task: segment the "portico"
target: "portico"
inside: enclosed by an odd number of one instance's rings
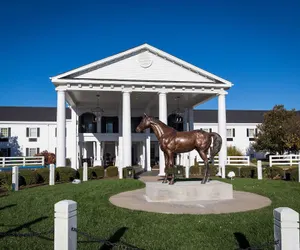
[[[228,89],[232,86],[230,82],[183,61],[147,44],[145,44],[129,50],[56,76],[51,78],[52,83],[56,86],[57,97],[57,167],[65,166],[65,155],[66,141],[65,130],[66,126],[65,113],[65,103],[67,102],[72,111],[72,125],[71,138],[73,147],[71,161],[72,167],[76,169],[81,166],[81,159],[90,156],[97,162],[104,164],[106,154],[110,154],[115,159],[111,163],[121,168],[137,163],[147,170],[151,170],[151,164],[158,156],[159,162],[159,174],[164,176],[164,156],[158,145],[155,135],[149,129],[144,133],[136,133],[135,129],[144,113],[154,116],[167,124],[172,111],[176,109],[179,102],[183,115],[183,130],[193,130],[193,108],[198,105],[210,99],[218,96],[218,110],[219,132],[223,140],[223,144],[219,157],[219,167],[224,170],[226,157],[226,113],[225,98]],[[190,166],[194,163],[190,152],[181,156],[181,163]],[[98,118],[92,110],[98,105],[103,109],[103,113]],[[222,171],[223,178],[226,172]]]

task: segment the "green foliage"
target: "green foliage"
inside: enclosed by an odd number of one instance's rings
[[[230,156],[243,156],[242,152],[237,148],[234,146],[231,146],[227,147],[227,155]]]
[[[12,173],[10,172],[0,172],[0,186],[3,186],[7,184],[10,185],[12,184]]]
[[[104,178],[104,168],[101,166],[97,166],[89,168],[88,169],[88,178],[91,179],[97,179]]]
[[[49,183],[49,172],[50,172],[48,168],[40,168],[42,169],[37,169],[36,171],[37,173],[40,177],[40,181],[43,183]]]
[[[56,170],[57,181],[62,182],[71,182],[75,179],[79,178],[79,173],[74,169],[70,167],[57,167]]]
[[[127,178],[128,175],[129,177],[129,171],[132,171],[131,175],[133,179],[135,176],[135,169],[131,167],[125,167],[127,168],[123,168],[122,172],[123,170],[123,178]]]
[[[190,177],[191,176],[197,175],[196,176],[201,174],[201,168],[198,164],[198,166],[194,165],[196,166],[191,166],[189,170]]]
[[[19,186],[23,186],[37,184],[41,182],[41,180],[40,175],[36,172],[38,171],[28,170],[22,170],[20,171],[19,172]]]
[[[109,177],[114,177],[118,176],[118,168],[114,166],[109,166],[106,170],[106,176]]]
[[[263,123],[257,126],[259,132],[252,147],[257,151],[268,151],[274,154],[277,152],[282,155],[284,151],[295,151],[300,150],[300,117],[294,109],[289,111],[285,109],[283,105],[275,105],[272,110],[264,114],[264,118]]]

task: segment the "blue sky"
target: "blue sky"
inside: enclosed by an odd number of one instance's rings
[[[300,85],[300,27],[300,0],[272,1],[191,1],[187,0],[143,1],[74,1],[54,0],[50,1],[12,0],[0,4],[0,64],[1,106],[56,106],[56,93],[49,77],[72,69],[142,44],[147,43],[234,83],[234,87],[230,90],[226,100],[227,109],[270,109],[276,104],[282,104],[289,109],[293,108],[300,109],[299,95]],[[214,99],[198,108],[216,109],[218,100]]]

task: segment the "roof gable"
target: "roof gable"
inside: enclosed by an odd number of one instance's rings
[[[230,87],[233,85],[228,81],[201,69],[182,60],[147,44],[142,45],[134,48],[81,67],[56,76],[51,78],[53,83],[58,79],[81,79],[126,80],[172,81],[209,83],[223,83],[225,87]]]

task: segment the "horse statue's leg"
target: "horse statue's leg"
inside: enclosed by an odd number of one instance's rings
[[[205,184],[207,182],[209,173],[209,164],[207,156],[203,151],[197,149],[198,152],[201,158],[203,159],[205,167],[205,173],[203,178],[201,184]]]
[[[175,176],[174,165],[174,160],[173,153],[170,152],[168,156],[169,160],[169,168],[172,168],[173,169],[170,182],[169,181],[169,185],[173,185],[175,180]]]
[[[164,179],[162,183],[168,183],[168,176],[167,171],[169,167],[169,161],[168,156],[165,152],[164,154],[165,158],[165,175]]]

